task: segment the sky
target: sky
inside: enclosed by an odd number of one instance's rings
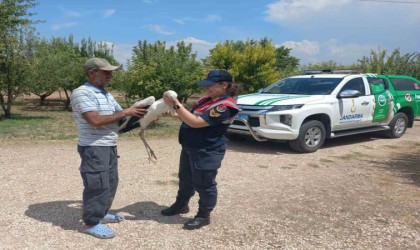
[[[133,47],[143,40],[153,43],[159,40],[165,41],[168,46],[173,45],[180,41],[191,43],[199,58],[205,58],[216,44],[228,40],[243,40],[269,38],[277,46],[284,46],[291,49],[291,55],[299,58],[301,64],[323,62],[331,60],[344,65],[350,65],[364,56],[369,56],[371,50],[386,49],[389,53],[398,48],[402,54],[420,52],[420,0],[113,0],[38,0],[39,5],[30,10],[38,14],[34,18],[45,22],[35,25],[42,38],[67,37],[72,34],[76,42],[89,37],[98,42],[105,42],[114,45],[114,57],[121,63],[125,64],[131,57]]]

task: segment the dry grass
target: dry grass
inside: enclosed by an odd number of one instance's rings
[[[73,139],[77,138],[77,129],[73,114],[74,113],[64,110],[64,105],[62,101],[55,99],[47,99],[45,106],[40,106],[37,99],[30,98],[22,98],[17,100],[15,104],[12,108],[12,118],[0,120],[0,139],[7,140],[56,140]],[[176,137],[180,123],[177,119],[164,117],[149,126],[146,132],[147,138],[166,137]],[[134,130],[121,136],[125,137],[137,137],[137,130]]]

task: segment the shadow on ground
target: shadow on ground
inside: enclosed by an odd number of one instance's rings
[[[150,201],[146,201],[142,202],[138,202],[120,209],[112,210],[112,212],[125,214],[127,220],[150,220],[155,221],[159,223],[166,224],[182,224],[186,222],[189,218],[182,217],[178,215],[172,216],[165,216],[161,215],[160,211],[168,207],[166,206],[162,206]]]
[[[21,109],[24,111],[66,111],[64,103],[65,103],[65,100],[53,99],[46,99],[42,105],[40,103],[40,99],[26,99],[25,102],[26,100],[25,106]]]
[[[228,149],[237,152],[247,153],[270,154],[301,154],[291,150],[289,146],[287,141],[270,141],[260,142],[256,141],[249,137],[241,138],[237,140],[227,140],[228,145]],[[367,133],[365,134],[359,134],[350,136],[328,139],[326,139],[322,148],[327,148],[344,146],[366,142],[378,140],[390,140],[390,139],[375,133]]]
[[[368,160],[368,162],[379,168],[383,168],[389,170],[393,172],[397,175],[407,179],[415,185],[420,187],[420,155],[419,151],[416,151],[408,153],[401,153],[397,154],[392,158],[388,161],[374,160]]]
[[[25,211],[25,215],[41,222],[51,223],[52,225],[61,227],[65,230],[80,230],[83,224],[81,221],[82,207],[82,202],[79,200],[74,200],[72,201],[54,201],[29,205],[28,209]],[[118,209],[111,209],[110,213],[121,213],[125,215],[127,220],[150,220],[165,224],[180,224],[184,223],[189,219],[179,216],[179,215],[167,217],[161,215],[159,212],[167,206],[162,206],[150,201],[146,201],[144,202],[138,202],[128,206]]]

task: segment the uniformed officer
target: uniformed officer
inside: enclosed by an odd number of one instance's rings
[[[184,228],[190,230],[200,228],[210,223],[210,213],[215,208],[217,200],[217,184],[215,180],[225,154],[226,148],[224,135],[238,111],[235,100],[232,97],[236,95],[238,90],[238,85],[232,82],[232,77],[226,70],[211,70],[205,79],[197,83],[205,88],[207,96],[202,97],[190,111],[183,107],[179,100],[174,100],[167,96],[163,96],[166,103],[173,106],[177,112],[177,117],[183,121],[179,131],[179,142],[182,147],[179,166],[179,189],[175,203],[168,208],[161,211],[162,215],[169,216],[189,212],[188,204],[190,199],[194,194],[196,190],[199,195],[199,209],[194,219],[189,221],[184,224]]]

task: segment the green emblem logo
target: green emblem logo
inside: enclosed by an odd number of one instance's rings
[[[386,97],[382,95],[379,95],[378,98],[378,102],[380,106],[384,106],[386,103]]]

